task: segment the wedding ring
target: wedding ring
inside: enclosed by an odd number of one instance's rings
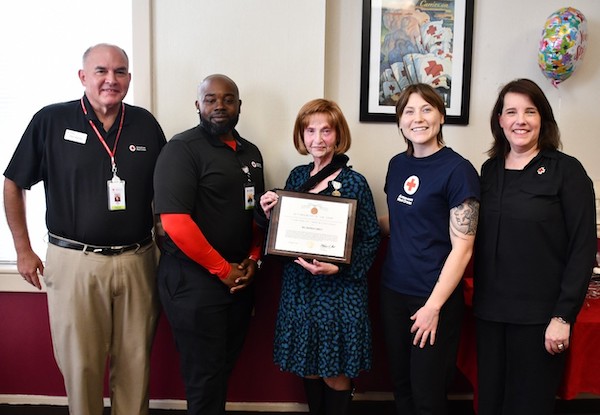
[[[563,350],[564,348],[564,344],[561,343],[557,345],[557,347],[559,350]]]

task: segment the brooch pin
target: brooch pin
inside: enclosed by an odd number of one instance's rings
[[[538,168],[537,170],[537,174],[540,175],[545,173],[546,171],[545,167],[541,166],[543,167]]]
[[[336,181],[332,181],[331,183],[334,189],[334,190],[332,193],[333,196],[341,196],[341,194],[339,190],[341,189],[342,185],[341,183]]]

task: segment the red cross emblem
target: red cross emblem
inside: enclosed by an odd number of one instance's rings
[[[412,195],[418,190],[419,184],[420,182],[418,177],[413,175],[414,176],[411,176],[405,181],[404,186],[404,190],[408,195]]]

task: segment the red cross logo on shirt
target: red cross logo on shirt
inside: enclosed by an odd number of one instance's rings
[[[404,186],[404,191],[409,195],[413,195],[418,189],[420,182],[418,177],[414,175],[412,176],[411,176],[405,181]]]

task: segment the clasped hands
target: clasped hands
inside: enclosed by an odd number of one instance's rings
[[[256,261],[246,258],[240,263],[230,263],[231,267],[230,271],[226,278],[221,279],[222,282],[229,287],[231,295],[248,287],[251,283],[255,275],[258,268]]]

